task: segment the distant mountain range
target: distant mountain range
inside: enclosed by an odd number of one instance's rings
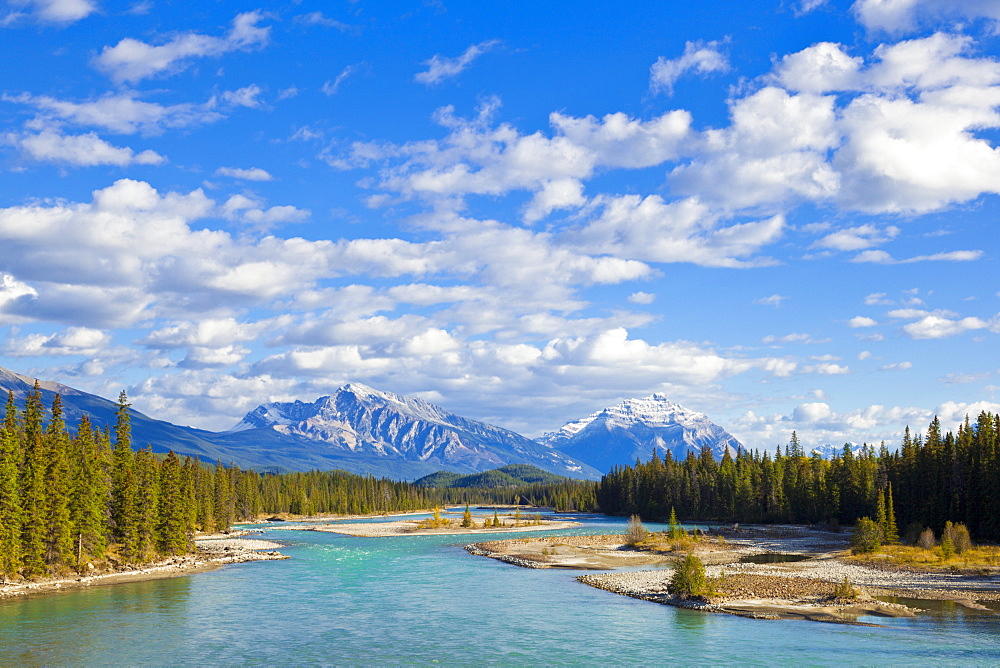
[[[355,473],[412,480],[443,469],[458,474],[473,474],[513,464],[529,465],[556,475],[580,479],[597,479],[615,465],[650,459],[654,448],[682,459],[690,447],[697,451],[707,444],[719,458],[726,448],[737,449],[738,441],[703,415],[683,408],[659,393],[643,399],[630,399],[566,425],[559,430],[534,441],[507,429],[458,416],[427,402],[351,383],[313,402],[276,402],[259,405],[229,431],[213,432],[157,420],[130,408],[134,445],[151,445],[155,451],[177,453],[265,471],[345,470]],[[55,382],[43,381],[40,386],[46,408],[56,393],[62,396],[67,424],[73,430],[85,413],[97,427],[114,426],[117,403]],[[13,391],[20,406],[36,380],[0,367],[0,391]]]
[[[626,400],[581,419],[567,423],[558,431],[546,434],[537,441],[543,444],[582,459],[605,473],[618,464],[634,464],[637,459],[648,461],[656,449],[661,457],[668,451],[676,459],[683,459],[689,450],[699,453],[703,447],[708,446],[719,460],[728,448],[733,456],[741,444],[736,438],[714,423],[704,414],[689,410],[671,401],[663,394],[658,393],[644,398]]]
[[[308,441],[335,452],[380,460],[394,460],[420,466],[429,472],[444,469],[465,473],[479,472],[513,463],[529,464],[557,474],[575,478],[600,478],[600,471],[557,450],[540,444],[512,431],[452,414],[442,408],[419,399],[376,390],[357,382],[340,387],[332,396],[322,397],[310,404],[301,402],[264,404],[252,411],[229,432],[232,436],[254,439],[273,433]]]

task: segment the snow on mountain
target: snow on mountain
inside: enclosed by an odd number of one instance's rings
[[[599,478],[597,470],[561,452],[541,445],[509,430],[460,417],[422,400],[377,390],[357,382],[340,387],[333,395],[321,397],[312,403],[295,402],[263,404],[249,413],[229,433],[243,436],[253,430],[269,430],[288,436],[320,443],[328,450],[406,462],[418,462],[460,472],[476,472],[515,463],[530,464],[557,474],[577,478]]]
[[[557,431],[543,435],[538,442],[582,460],[605,472],[620,464],[634,464],[637,459],[649,460],[655,448],[663,456],[668,450],[675,459],[684,459],[689,449],[698,454],[705,445],[709,446],[716,457],[721,458],[727,447],[733,455],[740,444],[736,438],[714,423],[704,414],[690,410],[670,400],[661,392],[648,397],[628,399],[584,418],[570,422]]]

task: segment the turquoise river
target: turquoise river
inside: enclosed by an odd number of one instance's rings
[[[289,560],[240,564],[186,577],[91,588],[0,602],[0,666],[74,665],[268,665],[441,663],[446,665],[629,664],[755,664],[759,665],[1000,664],[1000,614],[944,605],[915,619],[862,618],[883,628],[794,621],[759,621],[718,614],[705,614],[617,596],[576,582],[578,571],[524,569],[466,553],[462,548],[470,538],[459,536],[360,538],[266,527],[265,538],[285,543]],[[623,522],[598,515],[571,533],[621,533]]]

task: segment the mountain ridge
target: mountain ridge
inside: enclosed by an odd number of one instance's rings
[[[674,458],[684,458],[689,450],[699,451],[706,445],[710,447],[715,457],[720,458],[727,449],[733,454],[742,444],[733,436],[714,423],[703,413],[690,410],[671,400],[663,393],[655,393],[647,397],[627,399],[580,419],[568,422],[559,430],[545,434],[537,440],[543,444],[583,459],[582,452],[587,452],[586,461],[600,470],[609,471],[616,465],[632,465],[638,459],[645,461],[651,458],[655,449],[662,455],[669,451]]]

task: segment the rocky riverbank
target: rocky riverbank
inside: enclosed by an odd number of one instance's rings
[[[218,534],[196,538],[197,552],[190,554],[170,557],[154,562],[138,565],[123,564],[103,572],[92,571],[85,575],[79,574],[71,576],[41,578],[36,580],[0,583],[0,599],[75,589],[79,588],[184,576],[215,569],[224,565],[254,561],[288,559],[278,551],[283,545],[270,541],[242,538],[250,532],[233,531],[227,534]]]
[[[800,619],[854,624],[860,615],[911,616],[918,611],[874,598],[891,596],[954,601],[969,608],[987,610],[978,601],[1000,601],[1000,579],[995,575],[980,576],[946,570],[919,572],[851,563],[844,559],[848,554],[848,535],[794,526],[731,528],[697,540],[651,542],[635,548],[626,545],[624,536],[533,537],[480,543],[466,547],[470,553],[529,568],[581,568],[602,569],[671,562],[687,553],[695,553],[706,565],[706,576],[711,578],[712,595],[686,601],[672,596],[667,589],[674,571],[666,569],[595,574],[578,578],[581,582],[610,592],[650,601],[711,612],[720,612],[761,619]],[[847,581],[856,591],[856,597],[835,598],[835,587]],[[769,561],[775,563],[753,563],[748,560]]]

